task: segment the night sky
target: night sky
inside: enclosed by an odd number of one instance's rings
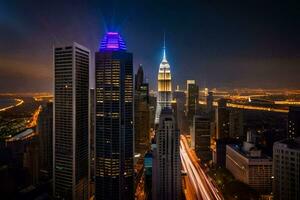
[[[142,63],[148,80],[152,89],[156,89],[156,78],[159,65],[162,55],[163,37],[166,32],[166,41],[167,57],[171,67],[173,78],[173,85],[180,84],[182,87],[187,79],[196,79],[200,87],[221,87],[300,88],[300,6],[295,3],[284,1],[251,0],[247,1],[188,1],[157,1],[153,0],[127,1],[123,0],[117,1],[89,1],[85,0],[75,1],[62,1],[0,0],[0,92],[25,92],[52,91],[52,78],[53,74],[52,57],[52,46],[68,44],[74,41],[91,49],[93,53],[99,48],[99,44],[105,31],[119,31],[126,42],[128,50],[134,54],[135,72],[138,64]]]

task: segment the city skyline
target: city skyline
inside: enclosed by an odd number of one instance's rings
[[[51,66],[51,54],[53,45],[70,43],[75,41],[87,46],[93,53],[99,48],[101,37],[107,30],[118,30],[129,45],[130,51],[134,52],[134,72],[139,64],[143,64],[151,90],[156,88],[155,78],[162,51],[163,32],[166,32],[166,41],[175,82],[174,87],[178,84],[183,86],[186,79],[194,79],[198,82],[200,87],[226,87],[299,88],[299,84],[296,80],[299,71],[298,30],[298,16],[292,2],[284,3],[278,2],[270,4],[268,2],[228,3],[203,3],[190,2],[173,4],[167,1],[160,3],[133,3],[115,1],[114,3],[100,2],[90,2],[81,4],[77,2],[70,4],[66,1],[60,4],[56,1],[42,3],[34,2],[20,2],[12,1],[0,4],[1,43],[0,54],[1,61],[0,66],[0,84],[10,86],[1,88],[1,92],[51,92],[52,73]],[[78,10],[79,15],[71,15]],[[139,46],[143,42],[143,47]]]

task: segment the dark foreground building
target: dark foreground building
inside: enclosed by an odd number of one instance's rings
[[[95,194],[96,200],[118,200],[122,199],[130,200],[134,199],[133,147],[133,64],[132,53],[127,53],[125,44],[118,32],[107,32],[101,43],[100,51],[95,54],[95,74],[96,118],[95,122],[96,128],[95,136],[96,136],[95,146],[96,152],[95,157],[96,177]]]

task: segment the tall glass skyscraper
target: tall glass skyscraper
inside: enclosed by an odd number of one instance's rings
[[[54,196],[58,199],[88,199],[89,167],[89,77],[90,55],[90,51],[86,48],[76,43],[71,44],[73,45],[54,48],[54,94],[53,133],[53,172]]]
[[[119,199],[134,200],[134,194],[133,147],[133,59],[132,53],[126,52],[126,45],[118,32],[107,32],[102,40],[99,52],[95,53],[95,73],[96,119],[96,137],[95,146],[96,150],[95,161],[96,167],[95,178],[95,196],[97,200],[121,200]]]
[[[160,115],[162,109],[166,107],[171,108],[172,94],[171,74],[170,66],[166,58],[166,53],[165,48],[164,46],[163,53],[163,58],[160,64],[158,75],[158,87],[157,104],[155,118],[155,124],[158,124]]]

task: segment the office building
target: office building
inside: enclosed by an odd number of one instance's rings
[[[95,174],[95,89],[91,87],[89,95],[90,97],[89,101],[90,123],[90,137],[89,135],[90,147],[89,149],[90,153],[89,167],[90,169],[90,182],[89,193],[91,197],[94,193],[95,182],[94,178]]]
[[[193,126],[191,136],[192,136],[192,140],[191,145],[192,143],[192,148],[194,148],[197,156],[204,162],[211,160],[210,140],[210,117],[206,116],[195,115],[193,118]]]
[[[228,138],[229,136],[229,110],[226,106],[227,100],[225,99],[220,99],[218,102],[218,106],[215,111],[217,113],[215,113],[216,131],[216,137],[217,139]]]
[[[213,112],[213,92],[210,91],[206,97],[206,112],[211,115]]]
[[[86,48],[74,42],[71,46],[57,47],[54,50],[54,71],[55,75],[54,82],[54,100],[53,141],[53,173],[54,195],[56,198],[77,199],[88,199],[88,175],[89,171],[88,167],[89,163],[89,115],[89,77],[90,51]]]
[[[153,197],[154,200],[181,200],[181,170],[179,148],[179,138],[180,134],[177,125],[176,120],[172,111],[170,108],[164,108],[161,113],[160,117],[159,124],[157,131],[156,142],[157,145],[155,157],[155,171],[153,179],[153,192],[154,190]]]
[[[193,118],[193,116],[197,113],[198,109],[199,95],[199,88],[196,84],[195,80],[187,80],[187,97],[186,102],[187,110],[187,116],[189,124],[189,126],[192,126]]]
[[[135,124],[134,129],[135,127],[135,152],[143,155],[150,147],[150,124],[149,91],[149,87],[148,83],[144,83],[143,77],[144,77],[142,66],[140,65],[137,73],[135,76],[135,87],[134,102]]]
[[[89,77],[90,55],[90,51],[86,48],[74,42],[71,46],[54,47],[54,93],[53,146],[54,155],[53,156],[53,174],[54,194],[55,198],[68,199],[88,199],[89,169]]]
[[[236,179],[248,185],[257,191],[261,194],[270,194],[272,191],[272,158],[269,157],[263,154],[260,149],[257,148],[253,142],[250,140],[246,142],[245,141],[243,146],[231,144],[226,146],[226,167],[233,175]]]
[[[47,179],[51,179],[52,178],[53,160],[53,104],[54,103],[50,102],[43,106],[41,111],[39,114],[37,124],[37,133],[39,140],[39,152],[40,168],[41,178]]]
[[[133,112],[133,57],[132,53],[127,52],[125,43],[118,32],[107,32],[104,36],[99,51],[95,55],[95,73],[96,119],[95,121],[96,129],[95,133],[96,137],[95,146],[96,151],[95,158],[95,198],[98,200],[118,200],[123,199],[130,200],[134,199],[134,187],[133,152],[134,141]]]
[[[296,200],[300,199],[300,137],[294,139],[287,139],[279,141],[274,143],[273,150],[273,172],[274,180],[273,184],[274,184],[273,188],[274,198],[276,200]]]
[[[231,109],[229,112],[229,137],[239,139],[243,139],[244,131],[244,114],[243,110],[239,109]]]
[[[289,109],[288,118],[288,138],[293,139],[297,137],[300,137],[300,107],[295,106],[291,106]]]
[[[188,126],[186,122],[185,110],[186,96],[184,91],[182,89],[181,91],[178,85],[175,91],[173,93],[173,97],[177,104],[177,117],[178,127],[182,134],[188,133]]]
[[[167,60],[166,55],[165,47],[164,45],[163,52],[163,58],[160,64],[158,75],[158,89],[157,102],[155,118],[155,122],[156,126],[159,122],[159,120],[160,114],[162,109],[166,107],[171,108],[172,96],[172,92],[171,73],[170,66]]]

